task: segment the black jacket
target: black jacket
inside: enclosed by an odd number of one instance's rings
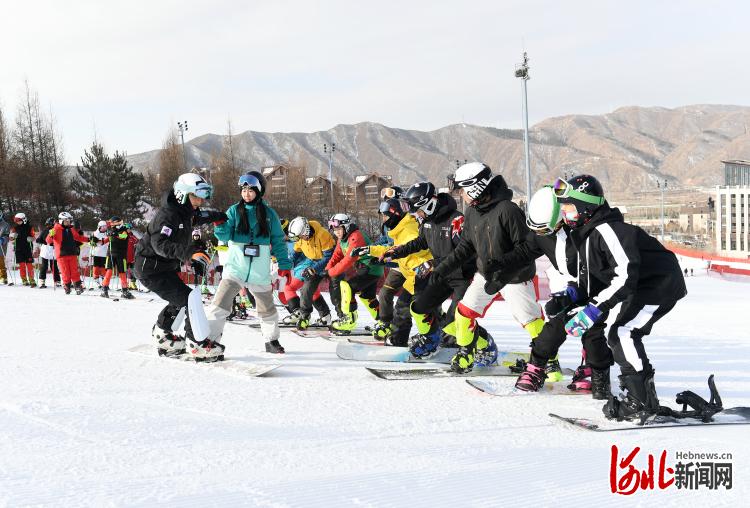
[[[512,193],[502,177],[498,175],[493,178],[488,187],[489,199],[477,206],[469,207],[466,211],[461,239],[454,251],[439,264],[435,271],[440,276],[444,278],[465,261],[476,255],[476,264],[478,270],[487,280],[496,268],[495,261],[525,242],[529,230],[525,222],[525,216],[519,207],[511,201]],[[535,263],[532,261],[524,265],[508,282],[513,283],[527,282],[535,276]]]
[[[394,258],[401,258],[425,249],[430,249],[436,265],[451,254],[459,242],[463,227],[463,214],[457,210],[457,204],[453,197],[445,193],[438,193],[437,198],[438,202],[435,212],[421,224],[418,238],[397,247],[394,251]],[[446,279],[471,279],[476,271],[476,256],[472,256],[461,265],[447,275]]]
[[[139,241],[136,247],[134,270],[137,277],[143,279],[160,273],[179,271],[181,263],[190,259],[195,250],[192,239],[192,232],[193,226],[204,224],[227,217],[222,213],[194,210],[189,201],[184,204],[178,203],[171,189],[163,195],[161,207],[146,228],[146,232]]]
[[[32,228],[31,224],[27,223],[25,224],[14,224],[13,228],[17,236],[14,242],[14,246],[16,257],[20,260],[26,261],[26,259],[32,257],[32,244],[28,241],[28,237],[32,236]]]
[[[119,229],[111,229],[108,233],[108,239],[109,243],[108,250],[108,256],[119,260],[123,260],[127,259],[127,255],[129,239],[127,236],[123,239],[118,237],[121,233],[127,233],[127,229],[123,227]]]
[[[630,299],[642,304],[656,305],[681,299],[688,293],[676,256],[662,246],[660,242],[636,226],[625,223],[620,211],[605,204],[594,212],[590,221],[583,226],[572,231],[570,236],[577,249],[579,258],[579,287],[592,303],[604,312],[609,310],[622,301]]]

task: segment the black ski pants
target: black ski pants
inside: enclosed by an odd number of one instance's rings
[[[370,274],[366,266],[356,271],[355,275],[346,280],[345,277],[331,277],[329,287],[331,300],[339,317],[343,317],[343,312],[341,308],[341,281],[345,279],[350,286],[352,291],[352,298],[349,308],[349,312],[357,311],[358,306],[354,295],[360,295],[360,297],[368,300],[372,300],[376,298],[376,294],[377,284],[379,277],[375,275]]]
[[[60,282],[60,275],[56,260],[49,260],[45,258],[41,258],[40,270],[39,275],[40,279],[43,283],[46,281],[47,271],[51,270],[53,274],[53,282]]]
[[[185,325],[184,325],[186,337],[193,338],[192,330],[190,324],[189,315],[187,307],[188,303],[188,298],[192,290],[190,287],[183,283],[179,276],[179,272],[163,272],[139,279],[143,285],[168,303],[162,310],[158,316],[156,324],[163,330],[170,331],[173,323],[182,308],[185,308]]]
[[[456,277],[447,279],[439,279],[439,282],[433,282],[431,278],[429,284],[417,294],[410,308],[416,313],[429,315],[427,317],[435,317],[431,331],[436,327],[442,328],[453,321],[456,307],[463,297],[470,284],[471,280]],[[441,307],[444,301],[452,297],[452,303],[447,313],[443,313]]]
[[[539,366],[546,366],[548,360],[555,357],[567,337],[564,325],[572,318],[568,314],[562,313],[547,321],[539,334],[532,342],[531,362]],[[602,319],[585,332],[581,340],[586,356],[586,364],[592,368],[599,370],[607,369],[614,363],[612,352],[605,341],[606,313]]]
[[[378,300],[379,306],[378,319],[383,322],[390,323],[394,320],[394,299],[396,294],[402,287],[406,279],[399,270],[394,269],[390,269],[378,294]]]
[[[302,312],[307,315],[311,314],[314,307],[322,317],[330,314],[330,310],[325,300],[321,295],[317,300],[313,300],[316,291],[323,278],[316,274],[305,281],[300,291],[300,303],[299,307]]]

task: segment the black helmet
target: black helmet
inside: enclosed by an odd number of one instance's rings
[[[379,213],[387,217],[387,220],[383,222],[383,225],[389,229],[392,229],[396,227],[403,217],[409,213],[409,204],[405,201],[400,199],[392,198],[393,199],[388,199],[382,202],[379,207]]]
[[[55,221],[54,218],[50,217],[46,219],[44,224],[49,227],[54,225]]]
[[[435,186],[430,182],[417,182],[409,188],[402,198],[409,203],[411,213],[415,213],[420,209],[424,211],[427,216],[431,216],[434,212],[437,206],[437,201],[433,199],[437,195]]]
[[[567,203],[575,205],[576,209],[576,214],[572,215],[563,213],[563,219],[568,226],[574,228],[579,227],[588,222],[595,211],[601,206],[606,203],[602,186],[596,178],[590,175],[577,175],[566,181],[559,178],[553,183],[553,189],[559,203],[565,204]]]
[[[267,186],[265,177],[259,171],[250,171],[239,177],[238,186],[242,188],[247,186],[254,189],[258,197],[262,197],[265,193]]]

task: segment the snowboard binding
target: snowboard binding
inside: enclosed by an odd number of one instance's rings
[[[713,415],[723,410],[723,404],[714,381],[714,376],[713,374],[708,377],[708,383],[710,394],[710,400],[708,401],[691,391],[687,391],[681,392],[676,395],[676,403],[684,405],[681,411],[672,411],[671,416],[678,418],[693,418],[698,419],[706,423],[712,421]]]

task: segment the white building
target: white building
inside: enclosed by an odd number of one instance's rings
[[[720,255],[743,258],[750,258],[750,161],[738,160],[722,161],[725,165],[725,186],[717,187],[716,206],[716,241],[717,249]]]

